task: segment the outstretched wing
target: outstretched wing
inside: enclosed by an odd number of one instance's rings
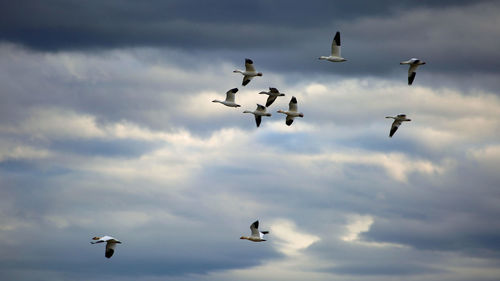
[[[411,72],[410,74],[409,72],[408,79],[408,85],[412,85],[413,82],[415,78],[416,74],[416,72]]]
[[[259,127],[261,123],[262,117],[261,115],[255,115],[255,118],[257,127]]]
[[[340,32],[337,31],[334,38],[332,42],[331,49],[331,55],[334,56],[340,57],[340,52],[341,54],[340,48],[341,50]]]
[[[116,245],[116,243],[112,242],[108,242],[106,245],[105,253],[105,257],[107,258],[111,258],[113,256],[115,247]]]
[[[395,120],[392,124],[389,137],[392,137],[397,130],[401,124],[401,121],[397,120]]]
[[[290,101],[289,104],[289,111],[292,112],[296,112],[297,110],[297,99],[293,96]]]
[[[418,64],[411,64],[409,68],[408,75],[408,85],[412,85],[413,82],[415,78],[416,74],[416,70],[418,66]]]
[[[235,101],[235,93],[238,92],[238,88],[234,88],[226,92],[226,101],[233,102]]]
[[[242,85],[245,86],[250,82],[253,77],[254,76],[249,76],[245,75],[243,78]]]
[[[262,105],[258,104],[257,105],[257,111],[264,112],[266,111],[266,107]]]
[[[246,58],[245,61],[245,68],[246,72],[255,72],[255,69],[253,65],[253,61],[250,59]]]
[[[277,96],[273,95],[270,95],[267,99],[266,103],[266,107],[268,107],[276,100]]]
[[[252,223],[250,227],[252,236],[259,236],[259,232],[258,229],[259,225],[259,221],[258,220],[253,223]]]
[[[275,94],[279,94],[279,92],[277,88],[271,87],[269,88],[270,92],[270,93]]]

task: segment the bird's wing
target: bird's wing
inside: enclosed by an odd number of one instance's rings
[[[401,125],[401,121],[397,120],[395,120],[392,124],[390,132],[390,135],[388,136],[392,137],[397,130],[400,125]]]
[[[263,112],[267,111],[266,110],[266,107],[262,105],[258,104],[257,103],[257,107],[256,111]]]
[[[266,107],[268,107],[276,100],[277,96],[273,95],[270,95],[267,99],[266,103]]]
[[[256,221],[255,222],[251,224],[250,228],[252,236],[259,236],[259,232],[258,229],[259,225],[259,221],[258,220]]]
[[[254,76],[249,76],[245,75],[243,78],[243,80],[242,85],[245,86],[250,82],[253,77]]]
[[[286,120],[286,125],[290,126],[293,122],[294,121],[294,117],[289,115],[287,115]]]
[[[276,94],[279,94],[279,92],[277,88],[271,87],[269,88],[270,92],[270,93],[278,95]]]
[[[226,97],[226,101],[233,102],[235,101],[235,93],[239,90],[236,88],[234,88],[232,89],[228,91],[227,90]]]
[[[245,59],[245,68],[246,72],[255,72],[255,69],[253,65],[253,61],[250,59]]]
[[[332,42],[331,49],[331,55],[334,56],[340,57],[340,50],[341,46],[340,37],[340,32],[337,32]]]
[[[413,82],[415,78],[416,74],[416,72],[412,72],[408,74],[408,85],[412,85]],[[411,67],[410,68],[411,70]]]
[[[259,127],[261,123],[262,117],[261,115],[255,115],[255,118],[257,127]]]
[[[105,256],[106,258],[110,258],[114,253],[114,251],[116,244],[115,242],[107,242],[105,252]]]
[[[417,64],[411,64],[409,68],[409,72],[408,70],[409,75],[414,72],[415,72],[417,68],[419,65]]]
[[[296,112],[297,110],[297,101],[295,97],[292,97],[289,103],[289,111],[292,112]]]

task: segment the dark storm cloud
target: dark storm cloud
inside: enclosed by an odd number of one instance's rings
[[[22,43],[35,48],[55,50],[69,48],[168,45],[186,48],[221,47],[229,45],[230,47],[245,46],[253,41],[243,35],[247,32],[269,36],[269,32],[273,33],[273,27],[309,27],[324,24],[328,22],[369,14],[385,13],[390,0],[368,4],[364,1],[351,1],[347,3],[336,3],[332,1],[303,2],[277,1],[253,1],[250,5],[246,2],[232,1],[108,1],[104,3],[97,1],[44,1],[43,2],[21,1],[10,3],[3,0],[0,7],[5,13],[0,26],[2,39]],[[268,26],[272,29],[251,30],[259,25]],[[254,41],[255,47],[260,44]]]
[[[260,61],[259,65],[270,69],[290,72],[311,73],[340,72],[344,75],[391,75],[393,71],[403,72],[397,62],[415,56],[429,61],[424,74],[419,74],[417,80],[430,79],[426,73],[494,73],[499,69],[497,49],[500,45],[496,20],[499,7],[494,1],[407,1],[351,1],[347,2],[323,1],[254,1],[250,4],[232,1],[203,2],[197,1],[108,1],[104,3],[96,1],[46,1],[42,2],[18,1],[11,3],[3,1],[0,7],[6,16],[0,22],[0,40],[18,43],[40,50],[94,49],[130,47],[167,47],[217,57],[223,57],[238,61],[243,57],[250,56]],[[333,70],[330,63],[318,63],[317,56],[329,53],[331,38],[336,30],[342,30],[343,54],[349,60]],[[465,9],[462,13],[455,11]]]

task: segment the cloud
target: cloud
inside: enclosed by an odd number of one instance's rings
[[[2,221],[0,243],[2,271],[10,279],[56,279],[89,280],[130,278],[136,280],[281,280],[285,278],[292,280],[382,280],[390,276],[412,280],[491,280],[498,271],[498,234],[499,197],[497,183],[499,99],[493,91],[434,87],[422,83],[409,87],[400,80],[337,76],[302,76],[289,83],[285,74],[267,69],[263,77],[240,89],[236,99],[245,107],[237,110],[211,103],[211,99],[223,97],[228,89],[241,83],[241,76],[233,75],[232,68],[242,66],[228,60],[194,59],[189,52],[168,49],[132,48],[94,52],[68,51],[49,53],[28,50],[10,43],[0,46],[1,97],[0,124],[0,217]],[[272,115],[257,129],[252,118],[240,112],[263,100],[257,92],[274,85],[287,94],[271,106]],[[103,255],[103,249],[89,245],[89,238],[99,234],[112,234],[124,242],[109,263],[96,263]],[[257,217],[271,232],[266,243],[243,243],[237,238],[248,232],[248,225]],[[298,97],[299,109],[306,114],[289,128],[275,110],[286,109],[291,95]],[[403,125],[392,139],[388,138],[390,123],[384,116],[402,113],[408,114],[413,121]]]

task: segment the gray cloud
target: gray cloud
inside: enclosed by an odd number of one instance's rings
[[[3,5],[2,10],[7,11],[0,25],[1,40],[23,44],[32,48],[46,51],[79,50],[96,51],[106,49],[137,47],[158,47],[182,50],[197,56],[207,56],[213,59],[229,59],[235,63],[249,56],[257,60],[262,67],[276,71],[315,76],[319,74],[332,73],[350,76],[381,76],[405,80],[405,70],[397,62],[416,56],[429,62],[418,75],[419,83],[468,87],[478,74],[496,74],[498,57],[497,50],[500,45],[497,24],[498,4],[493,1],[418,1],[385,1],[374,3],[363,1],[352,1],[348,3],[334,3],[330,1],[297,2],[283,1],[264,2],[258,1],[250,5],[228,1],[213,3],[196,3],[194,10],[193,3],[178,1],[161,2],[108,1],[105,5],[92,1],[81,2],[75,1],[54,1],[41,4],[19,1]],[[337,65],[317,61],[317,56],[328,53],[332,36],[336,30],[342,30],[343,54],[350,62]],[[481,81],[489,89],[499,87],[495,80]],[[436,75],[444,75],[443,79],[435,80]],[[32,16],[28,18],[21,16],[29,12]]]
[[[335,74],[304,75],[294,69],[289,76],[274,70],[286,65],[255,58],[266,75],[255,79],[247,88],[240,87],[237,100],[250,109],[262,98],[257,93],[273,84],[288,95],[271,107],[273,115],[257,130],[251,116],[209,102],[240,82],[242,77],[230,72],[243,64],[239,51],[214,50],[157,48],[123,48],[97,51],[83,48],[53,52],[35,51],[13,44],[1,44],[0,49],[0,156],[0,252],[0,272],[10,280],[97,280],[101,279],[162,280],[304,280],[304,276],[324,275],[317,280],[383,280],[390,276],[412,280],[491,280],[498,272],[498,174],[495,168],[500,162],[498,97],[476,81],[469,89],[427,85],[431,68],[422,69],[420,84],[410,88],[392,74],[383,79]],[[384,8],[369,15],[352,13],[338,21],[356,21],[352,28],[388,24],[379,18],[387,14],[398,20],[402,6],[388,12]],[[112,260],[104,260],[103,247],[88,244],[90,236],[110,233],[123,241]],[[291,95],[296,95],[305,117],[288,128],[274,110],[286,107]],[[271,229],[268,242],[258,244],[238,240],[254,219],[260,219],[263,228]],[[387,138],[390,122],[383,116],[406,112],[414,121],[401,127],[394,139]],[[437,6],[453,14],[454,8],[475,9],[493,4],[460,6],[462,2]],[[358,216],[372,218],[372,224],[355,225]],[[284,234],[278,230],[284,221],[296,226]],[[410,12],[419,13],[436,5],[423,4]],[[344,69],[350,66],[328,65],[328,69]],[[248,48],[257,54],[265,54],[265,49]],[[350,231],[357,239],[343,240]]]

